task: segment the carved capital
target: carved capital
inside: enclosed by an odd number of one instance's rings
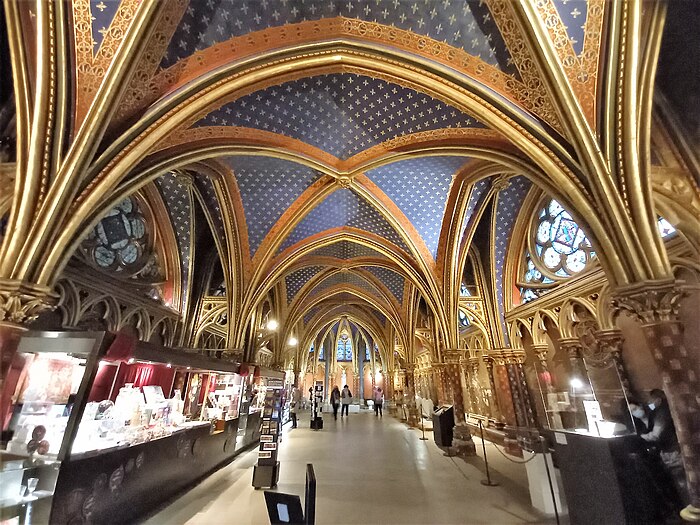
[[[614,309],[627,311],[636,317],[642,324],[646,325],[672,321],[678,321],[679,302],[684,292],[676,285],[675,280],[669,280],[641,283],[617,290],[613,303]]]
[[[537,344],[533,346],[533,351],[539,360],[546,363],[548,355],[549,349],[548,345],[544,344]]]
[[[28,323],[34,320],[42,311],[55,308],[57,297],[49,287],[19,281],[3,279],[0,278],[0,323],[6,323],[19,325]]]
[[[350,176],[344,175],[337,178],[337,182],[340,187],[345,189],[349,189],[352,185],[353,180]]]
[[[563,338],[559,340],[560,348],[565,352],[566,352],[569,357],[573,359],[581,357],[582,345],[578,338]]]
[[[600,351],[608,355],[615,355],[621,353],[624,338],[621,331],[617,330],[603,330],[595,333],[600,349]]]
[[[448,349],[443,352],[444,363],[448,365],[460,365],[460,360],[462,356],[462,351],[458,350],[450,350]]]

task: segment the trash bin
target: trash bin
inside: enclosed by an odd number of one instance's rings
[[[454,411],[452,405],[442,405],[433,413],[433,430],[435,442],[438,446],[448,447],[452,445],[454,421]]]

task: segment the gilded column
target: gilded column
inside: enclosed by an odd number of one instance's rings
[[[416,426],[420,423],[416,403],[415,376],[416,365],[412,364],[407,364],[405,368],[406,388],[404,399],[404,403],[406,404],[407,412],[407,423],[411,426]]]
[[[459,456],[472,456],[476,455],[475,445],[473,441],[468,427],[466,423],[464,402],[461,383],[461,359],[462,351],[458,350],[446,350],[443,354],[446,366],[447,384],[450,388],[453,405],[455,424],[453,431],[453,447]]]
[[[668,400],[680,444],[682,461],[684,465],[690,501],[690,505],[682,511],[681,516],[688,521],[700,522],[700,438],[700,394],[700,354],[695,347],[689,350],[686,346],[683,335],[683,326],[678,316],[678,310],[681,293],[673,281],[654,283],[645,283],[620,292],[615,304],[636,316],[642,325],[646,340],[662,376],[663,388]]]
[[[480,364],[480,359],[477,357],[470,357],[468,360],[468,374],[467,379],[468,381],[471,407],[470,412],[477,413],[483,416],[487,416],[487,414],[481,414],[481,406],[479,392],[480,390],[478,380],[478,376]]]
[[[437,393],[438,404],[447,402],[447,391],[445,383],[446,378],[445,367],[445,363],[435,362],[432,365],[432,370]]]
[[[548,394],[555,392],[552,384],[551,373],[548,364],[547,357],[549,350],[548,346],[546,345],[533,345],[533,350],[537,358],[537,362],[539,370],[538,375],[540,382],[541,382],[543,391]]]

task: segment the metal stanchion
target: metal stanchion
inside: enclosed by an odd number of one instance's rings
[[[560,523],[559,515],[557,505],[555,493],[549,467],[547,458],[548,450],[544,437],[540,435],[539,438],[541,444],[541,448],[543,452],[543,456],[545,464],[552,501],[554,511],[557,525],[561,524]]]
[[[421,440],[426,440],[429,439],[425,437],[424,425],[424,421],[422,411],[422,407],[420,411],[421,427],[422,433],[422,437],[418,438]]]
[[[487,478],[485,480],[481,480],[481,484],[487,486],[497,486],[500,484],[496,481],[491,480],[485,444],[482,421],[479,419],[479,425],[481,437],[483,454],[485,463],[486,473]]]

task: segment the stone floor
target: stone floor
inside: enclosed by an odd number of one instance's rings
[[[313,463],[317,479],[316,524],[459,524],[553,523],[530,506],[525,466],[510,462],[487,442],[487,450],[493,478],[501,482],[499,487],[485,487],[479,482],[485,477],[483,457],[471,458],[467,461],[447,456],[434,444],[432,432],[425,432],[429,440],[421,441],[421,430],[413,430],[393,417],[377,418],[369,411],[334,421],[330,415],[325,415],[325,428],[318,432],[310,430],[308,414],[303,414],[299,429],[285,428],[279,456],[281,467],[278,491],[303,496],[306,464]],[[251,484],[253,467],[258,453],[255,449],[242,455],[147,521],[148,524],[269,524],[262,490],[255,490]],[[481,443],[476,440],[481,455]]]

